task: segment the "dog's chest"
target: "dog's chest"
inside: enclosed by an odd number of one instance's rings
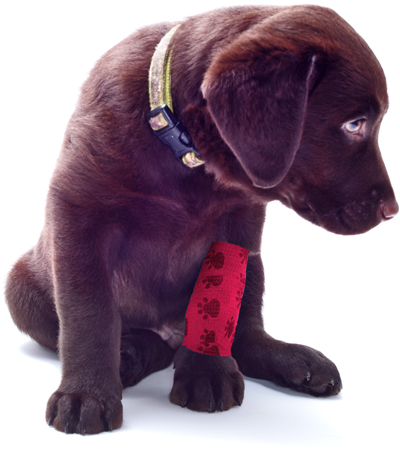
[[[223,237],[223,223],[206,216],[195,217],[184,214],[177,215],[163,211],[153,212],[149,218],[143,213],[135,227],[135,217],[129,235],[124,234],[118,229],[113,230],[111,243],[116,246],[112,255],[108,257],[111,285],[115,300],[126,316],[141,316],[143,321],[158,321],[161,316],[181,315],[187,304],[202,263],[212,242]]]
[[[114,228],[112,243],[116,246],[113,265],[110,270],[112,291],[125,320],[135,326],[161,329],[160,335],[172,337],[177,324],[183,321],[188,303],[201,267],[211,244],[216,241],[226,241],[243,246],[247,243],[237,235],[246,233],[247,217],[241,218],[243,210],[238,210],[238,205],[244,205],[237,196],[225,192],[221,197],[217,191],[207,191],[203,185],[198,193],[189,186],[180,191],[175,198],[168,195],[140,199],[130,207],[129,216],[125,215],[123,231],[119,225]]]
[[[151,243],[147,241],[141,244],[140,251],[132,250],[129,262],[114,271],[111,281],[115,299],[120,309],[123,321],[133,327],[141,327],[156,330],[166,340],[175,341],[176,328],[180,333],[187,305],[209,244],[203,240],[203,242],[185,246],[184,244],[177,242],[168,247],[163,243]]]

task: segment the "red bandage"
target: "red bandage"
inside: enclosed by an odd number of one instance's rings
[[[238,246],[223,242],[213,242],[203,264],[186,312],[184,340],[182,345],[193,351],[214,356],[230,356],[242,299],[245,283],[247,262],[249,251]]]

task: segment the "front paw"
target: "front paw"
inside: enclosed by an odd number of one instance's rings
[[[62,391],[56,391],[50,398],[47,405],[46,416],[46,421],[57,430],[69,434],[76,433],[84,435],[87,434],[95,434],[119,428],[122,423],[122,404],[120,399],[116,396],[103,396],[95,395],[83,392],[75,392],[69,393]]]
[[[233,353],[243,374],[250,377],[272,381],[278,385],[318,397],[334,395],[338,394],[342,388],[340,375],[334,363],[320,352],[307,346],[287,343],[273,339],[264,335],[252,336],[245,340],[236,341],[232,349]]]
[[[170,401],[175,404],[189,408],[190,410],[206,412],[225,411],[234,406],[242,404],[244,396],[244,382],[243,377],[239,370],[235,360],[231,357],[226,357],[206,355],[194,352],[182,346],[177,353],[175,359],[175,371],[173,388],[170,394]]]
[[[272,359],[274,363],[277,377],[275,381],[282,386],[286,386],[297,391],[309,394],[316,397],[324,397],[338,394],[342,388],[342,383],[340,375],[335,364],[319,351],[303,345],[289,344],[284,343],[279,349]]]

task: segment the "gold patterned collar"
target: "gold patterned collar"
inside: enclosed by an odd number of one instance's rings
[[[171,69],[172,49],[169,49],[170,42],[175,33],[180,26],[180,24],[171,29],[161,40],[157,46],[152,58],[149,74],[149,91],[150,107],[151,111],[148,115],[148,121],[153,131],[159,140],[172,149],[176,158],[190,169],[204,164],[204,162],[195,148],[189,135],[173,113],[173,108],[171,90]]]

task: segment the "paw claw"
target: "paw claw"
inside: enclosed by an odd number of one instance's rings
[[[58,414],[53,414],[50,418],[48,422],[48,425],[51,426],[52,426],[53,423],[57,415]]]
[[[211,401],[209,401],[209,405],[208,412],[211,413],[213,412],[213,402]]]
[[[269,342],[267,348],[265,366],[268,370],[265,375],[265,378],[274,382],[281,386],[288,387],[294,390],[318,397],[324,397],[338,394],[342,387],[339,373],[334,363],[327,358],[320,352],[312,348],[306,346],[275,341],[273,343]],[[245,370],[245,375],[253,376],[251,371]]]
[[[59,431],[69,434],[77,433],[82,435],[91,434],[96,434],[118,428],[122,422],[122,405],[117,395],[109,396],[102,398],[88,394],[76,393],[65,393],[58,391],[49,399],[46,417],[47,417],[49,426],[52,426]]]

